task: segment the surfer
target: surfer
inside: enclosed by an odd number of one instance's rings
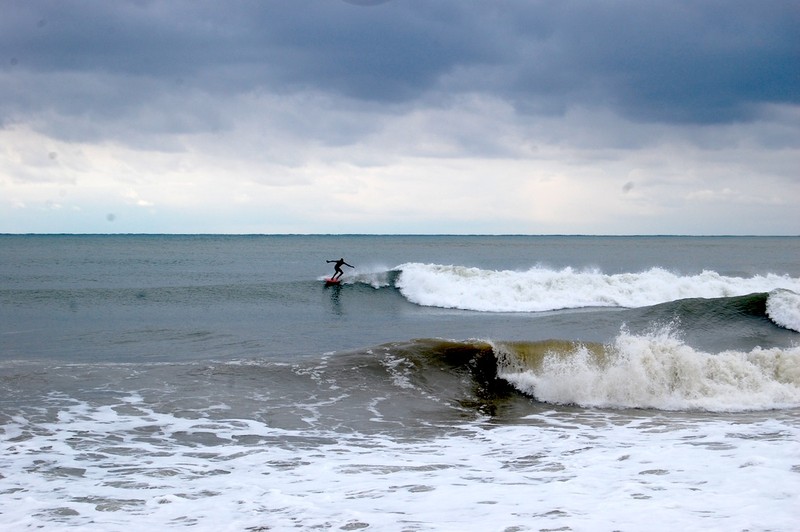
[[[326,263],[335,263],[335,272],[331,279],[332,280],[336,280],[342,276],[344,272],[341,267],[344,265],[353,268],[355,267],[345,262],[343,258],[336,260],[327,260]]]

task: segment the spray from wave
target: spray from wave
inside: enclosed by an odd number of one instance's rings
[[[348,271],[342,278],[342,282],[347,285],[360,284],[368,285],[376,289],[384,288],[392,286],[399,272],[384,265],[359,265],[358,269],[352,272]],[[327,276],[319,276],[318,280],[324,280]]]

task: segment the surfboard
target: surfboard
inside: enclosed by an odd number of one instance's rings
[[[341,281],[341,279],[336,279],[336,280],[329,278],[324,278],[325,286],[333,286],[340,285]]]

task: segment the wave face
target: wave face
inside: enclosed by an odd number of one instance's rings
[[[749,351],[730,350],[717,353],[704,352],[685,344],[669,326],[647,334],[637,335],[622,331],[610,345],[558,340],[538,342],[493,343],[498,364],[497,375],[523,393],[547,403],[609,408],[648,408],[662,410],[697,410],[722,412],[794,408],[800,406],[800,347],[764,349],[757,347]]]

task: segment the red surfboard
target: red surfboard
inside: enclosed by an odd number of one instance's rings
[[[325,283],[325,286],[329,286],[340,285],[341,281],[341,279],[337,279],[335,280],[331,278],[326,278],[324,279]]]

